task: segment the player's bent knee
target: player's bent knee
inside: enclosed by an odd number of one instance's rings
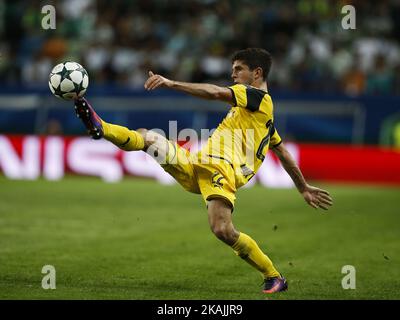
[[[144,128],[140,128],[136,130],[138,132],[144,137],[148,131],[148,130]]]
[[[146,130],[145,135],[144,133],[144,138],[146,149],[145,151],[159,163],[161,164],[166,163],[167,156],[169,151],[169,141],[162,135],[154,131],[150,130]]]
[[[218,239],[229,245],[231,245],[236,241],[235,232],[233,226],[229,226],[224,224],[215,224],[210,226],[213,233]]]
[[[139,129],[141,133],[144,137],[145,142],[150,145],[154,144],[161,145],[166,143],[167,139],[163,136],[156,132],[151,130],[141,129]]]
[[[237,240],[238,236],[238,232],[234,228],[231,219],[231,207],[225,203],[222,199],[213,199],[208,202],[208,211],[209,223],[211,230],[218,239],[224,242],[229,245],[232,245]]]

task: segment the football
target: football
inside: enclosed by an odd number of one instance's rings
[[[71,100],[76,99],[84,95],[88,87],[89,81],[89,77],[87,71],[79,63],[68,61],[56,65],[52,70],[49,76],[49,87],[51,91],[56,97],[61,98],[65,100]]]

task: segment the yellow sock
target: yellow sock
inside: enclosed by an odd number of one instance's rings
[[[121,149],[127,151],[132,151],[143,150],[144,146],[144,140],[141,134],[136,131],[132,130],[122,126],[112,124],[102,121],[102,124],[104,132],[104,138],[112,143]]]
[[[236,254],[239,256],[263,274],[264,278],[271,277],[275,277],[280,276],[279,272],[275,268],[271,260],[261,250],[255,241],[250,237],[244,233],[240,233],[238,240],[232,245],[232,247]]]

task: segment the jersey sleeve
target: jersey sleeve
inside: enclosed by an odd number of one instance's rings
[[[233,96],[233,106],[241,107],[246,108],[253,112],[259,110],[262,101],[266,93],[266,92],[253,87],[247,86],[241,84],[237,84],[232,86],[228,87],[232,92]]]
[[[275,127],[272,127],[273,131],[270,137],[270,147],[273,148],[279,146],[282,142],[282,140],[278,132]]]

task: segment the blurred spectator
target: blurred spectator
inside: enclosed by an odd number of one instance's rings
[[[398,63],[394,69],[393,87],[393,93],[396,95],[400,95],[400,62],[399,65]]]
[[[230,80],[230,56],[236,50],[251,46],[263,47],[273,54],[273,62],[270,83],[270,90],[284,90],[330,92],[357,95],[365,93],[378,94],[399,94],[400,35],[400,2],[391,0],[374,3],[363,1],[352,1],[357,11],[357,30],[345,30],[341,28],[341,9],[344,4],[341,0],[262,1],[250,0],[169,0],[113,0],[54,0],[49,2],[56,7],[57,30],[41,30],[41,11],[42,1],[12,1],[0,0],[0,48],[2,56],[0,62],[1,83],[14,84],[21,82],[30,85],[34,82],[45,85],[46,75],[53,65],[63,60],[76,60],[84,64],[90,74],[91,84],[115,84],[137,88],[142,86],[149,69],[185,81],[212,81],[216,83],[227,84]]]
[[[357,57],[353,62],[348,71],[343,76],[341,86],[344,93],[351,96],[356,96],[361,94],[365,91],[366,85],[366,78],[365,73],[361,70],[359,60]]]
[[[393,84],[393,75],[386,63],[385,57],[382,55],[380,55],[375,58],[375,62],[373,70],[369,74],[367,78],[367,83],[366,92],[370,94],[388,94],[391,92]]]

